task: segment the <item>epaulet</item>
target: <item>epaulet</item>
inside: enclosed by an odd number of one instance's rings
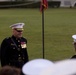
[[[11,38],[9,37],[4,38],[7,39],[7,40]]]

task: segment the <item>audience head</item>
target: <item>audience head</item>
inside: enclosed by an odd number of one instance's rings
[[[0,70],[0,75],[20,75],[20,71],[21,73],[20,69],[14,67],[8,66],[3,66],[5,67],[1,67]]]

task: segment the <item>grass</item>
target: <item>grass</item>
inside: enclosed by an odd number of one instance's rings
[[[69,58],[74,54],[75,54],[74,48],[72,43],[73,41],[72,37],[70,37],[74,34],[76,34],[76,9],[70,8],[72,9],[68,8],[58,8],[54,9],[50,8],[45,11],[44,25],[45,23],[44,29],[45,27],[44,31],[45,39],[44,43],[45,41],[44,47],[45,45],[44,54],[44,58],[47,59],[54,61],[61,60]],[[10,34],[12,33],[10,28],[8,27],[12,24],[19,22],[24,22],[25,24],[23,36],[27,38],[28,42],[27,46],[28,48],[29,59],[31,60],[32,59],[43,58],[42,47],[42,16],[40,12],[39,13],[39,9],[28,9],[24,8],[26,9],[0,9],[0,36],[1,34],[0,39],[0,44],[4,38],[12,35]]]

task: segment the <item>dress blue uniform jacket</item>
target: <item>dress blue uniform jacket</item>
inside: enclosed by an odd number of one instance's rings
[[[27,62],[28,62],[28,57],[27,48],[26,44],[27,46],[27,40],[26,39],[22,37],[18,39],[13,36],[12,37],[6,38],[2,41],[1,48],[1,66],[3,66],[7,65],[16,67],[21,68],[22,68],[23,65]]]

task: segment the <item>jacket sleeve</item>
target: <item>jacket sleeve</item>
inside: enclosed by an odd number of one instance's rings
[[[7,40],[8,41],[7,39],[4,39],[1,44],[1,66],[9,65],[9,57],[11,56],[8,55],[8,51],[7,51],[9,47]]]

